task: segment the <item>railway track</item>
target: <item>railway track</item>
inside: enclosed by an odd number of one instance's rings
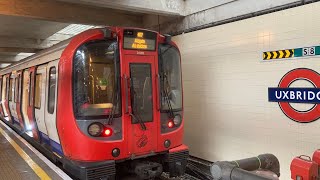
[[[201,180],[197,178],[188,174],[186,174],[183,176],[182,177],[170,178],[168,174],[165,173],[164,172],[160,178],[160,180]]]

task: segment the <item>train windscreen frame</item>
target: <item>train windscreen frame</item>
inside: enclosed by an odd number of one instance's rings
[[[129,50],[137,50],[154,51],[156,50],[157,34],[154,32],[142,30],[129,29],[125,29],[123,33],[123,48]]]

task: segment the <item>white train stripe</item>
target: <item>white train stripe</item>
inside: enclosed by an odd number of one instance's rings
[[[36,149],[14,131],[11,128],[1,121],[0,122],[3,126],[4,126],[12,133],[24,144],[35,154],[45,163],[57,174],[63,179],[66,180],[72,180],[72,178],[71,178],[63,171],[49,160]]]

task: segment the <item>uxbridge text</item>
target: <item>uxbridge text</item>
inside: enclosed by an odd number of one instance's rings
[[[311,103],[316,104],[320,103],[320,88],[268,88],[268,93],[269,101],[272,102],[283,102],[302,103]]]

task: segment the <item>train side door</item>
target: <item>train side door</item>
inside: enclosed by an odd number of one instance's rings
[[[28,105],[27,110],[28,118],[30,123],[30,127],[32,131],[32,133],[30,133],[35,140],[40,141],[38,128],[37,123],[35,119],[35,107],[34,109],[35,103],[35,97],[34,99],[35,93],[35,88],[36,70],[38,68],[34,67],[30,67],[28,71],[29,81],[29,89],[28,87],[29,98],[27,104]]]
[[[21,107],[22,109],[21,103],[22,81],[22,71],[20,70],[21,71],[17,71],[15,85],[15,95],[16,111],[17,117],[20,123],[20,127],[23,129],[25,129],[25,124],[24,120],[22,116],[22,111]]]
[[[13,118],[13,122],[19,124],[19,120],[17,119],[16,110],[16,105],[15,100],[16,102],[15,95],[15,79],[16,75],[17,74],[13,73],[10,75],[9,82],[9,92],[8,97],[10,113],[11,113],[11,117]]]
[[[127,91],[129,96],[128,97],[128,105],[125,116],[129,119],[128,124],[128,131],[127,135],[128,143],[128,150],[132,157],[138,156],[141,154],[151,153],[155,152],[157,145],[157,140],[158,128],[157,124],[158,119],[156,117],[156,95],[155,91],[156,87],[155,78],[156,78],[155,74],[155,60],[154,56],[147,56],[125,55],[124,59],[125,65],[125,79],[127,79],[128,89]]]
[[[7,82],[6,79],[7,79],[5,74],[2,78],[2,88],[1,92],[2,90],[1,97],[2,95],[1,100],[1,105],[3,110],[4,116],[5,117],[9,116],[8,115],[7,110],[5,105],[6,99],[6,86]]]
[[[5,80],[6,78],[5,85],[5,96],[4,100],[5,108],[7,113],[7,117],[5,119],[10,122],[13,123],[13,122],[9,106],[9,102],[10,90],[10,79],[11,73],[10,73],[6,75],[5,76]]]
[[[41,142],[48,144],[50,144],[50,143],[46,126],[45,121],[45,115],[46,103],[45,105],[46,99],[46,75],[47,65],[43,65],[38,67],[37,66],[36,75],[35,73],[34,100],[34,106],[35,118],[38,128],[40,135]]]
[[[22,95],[21,101],[21,105],[22,117],[24,121],[25,125],[25,129],[27,133],[29,136],[33,136],[32,131],[31,133],[32,127],[28,114],[29,97],[30,91],[29,93],[30,83],[30,76],[29,71],[28,69],[24,69],[22,73],[22,88],[21,97]]]
[[[46,90],[46,95],[45,112],[45,122],[47,129],[48,135],[50,139],[50,145],[54,151],[61,154],[62,152],[60,144],[60,142],[57,130],[56,121],[56,115],[57,89],[58,69],[58,60],[55,61],[51,62],[50,62],[47,67],[47,71]]]

